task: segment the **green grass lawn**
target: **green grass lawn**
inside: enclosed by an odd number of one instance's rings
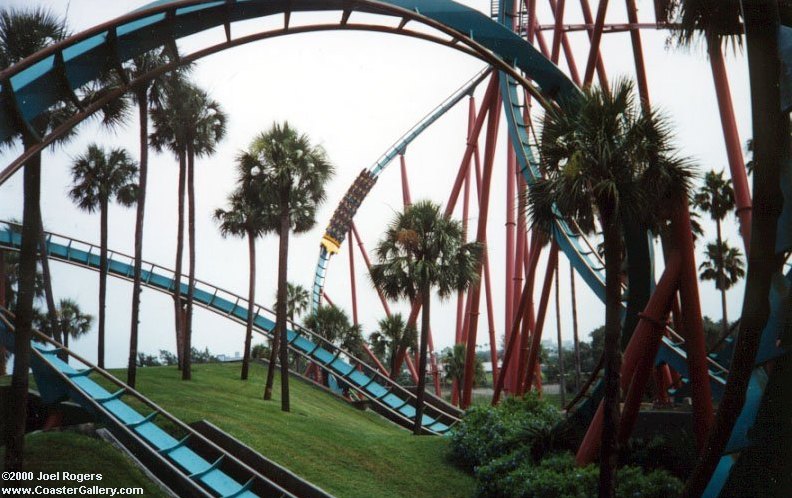
[[[39,485],[50,487],[78,487],[82,485],[106,487],[143,487],[145,497],[164,497],[168,496],[154,484],[123,454],[106,441],[70,432],[31,433],[26,437],[25,450],[25,471],[51,473],[60,472],[101,474],[104,478],[100,481],[32,481],[17,482],[20,486]],[[0,460],[4,455],[4,448],[0,448]],[[16,484],[9,481],[3,485]]]
[[[276,377],[273,401],[265,402],[261,399],[265,375],[264,367],[253,363],[250,378],[247,382],[239,381],[240,364],[194,365],[192,382],[182,382],[174,366],[138,369],[138,390],[186,423],[205,418],[268,457],[338,497],[430,497],[434,498],[471,496],[475,480],[446,462],[447,440],[434,436],[415,437],[372,412],[358,410],[331,395],[296,380],[291,381],[291,414],[280,411],[280,381]],[[123,371],[114,373],[124,379]]]

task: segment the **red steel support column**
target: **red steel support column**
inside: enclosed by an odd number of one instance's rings
[[[567,62],[571,79],[576,85],[580,86],[581,82],[580,77],[572,48],[566,30],[562,30],[561,37],[562,35],[561,41],[564,52],[565,58]],[[555,14],[557,7],[556,0],[549,0],[551,9]],[[541,36],[541,31],[539,33]]]
[[[552,43],[551,60],[554,64],[558,64],[560,53],[561,41],[564,34],[562,30],[563,26],[565,3],[566,0],[557,0],[556,7],[553,8],[555,20],[555,24]]]
[[[743,239],[746,258],[749,254],[752,211],[752,200],[742,153],[740,139],[736,124],[728,79],[722,52],[719,45],[709,45],[708,50],[715,87],[731,176],[741,233]]]
[[[466,167],[466,172],[464,181],[463,208],[462,219],[464,240],[467,241],[469,220],[469,209],[471,174],[470,162]],[[465,296],[465,291],[460,291],[457,296],[457,308],[456,327],[455,344],[462,342]],[[468,131],[468,136],[470,136],[474,125],[476,109],[475,108],[475,99],[471,96],[469,100]],[[453,395],[454,399],[458,397],[457,389],[453,389]]]
[[[506,338],[506,342],[503,361],[501,368],[502,374],[495,383],[495,387],[492,402],[493,406],[497,404],[504,386],[504,379],[506,376],[505,372],[510,371],[510,361],[514,353],[518,339],[519,328],[521,321],[517,318],[515,319],[510,329],[510,333]],[[529,302],[530,290],[527,284],[522,291],[520,300],[515,317],[522,317],[525,308]]]
[[[490,190],[500,114],[500,96],[498,93],[496,98],[491,100],[487,130],[483,177],[481,187],[477,232],[476,240],[484,245],[484,251],[486,251],[487,236],[486,232],[488,217]],[[478,310],[481,288],[480,280],[473,285],[471,303],[475,313],[471,313],[470,323],[467,340],[462,407],[466,408],[470,406],[472,390],[476,349],[476,340],[478,321]],[[481,278],[483,262],[478,265],[477,275]],[[497,72],[492,77],[497,82]]]
[[[630,34],[634,58],[639,93],[644,111],[648,111],[650,107],[650,103],[648,86],[641,38],[639,30],[636,26],[630,29]],[[635,0],[626,0],[627,11],[629,23],[633,25],[638,24],[637,8],[636,10]]]
[[[661,320],[666,314],[670,306],[670,302],[674,295],[681,275],[680,271],[682,259],[676,252],[676,257],[669,258],[669,264],[663,274],[643,313],[634,333],[629,342],[627,347],[621,369],[621,385],[625,386],[632,380],[634,369],[639,361],[643,359],[651,345],[650,337],[654,322]],[[600,402],[596,413],[579,448],[576,458],[577,465],[586,465],[598,459],[603,418],[603,402]],[[654,359],[654,354],[649,360]]]
[[[495,313],[491,288],[489,258],[487,253],[485,253],[484,265],[485,295],[487,311],[487,316],[489,335],[493,382],[497,379],[499,372],[497,362],[497,342],[495,324]]]
[[[668,391],[671,386],[671,374],[668,365],[664,364],[654,368],[654,379],[657,391],[654,403],[657,406],[665,407],[669,406],[671,402]]]
[[[445,216],[451,216],[455,207],[462,185],[466,172],[466,167],[469,163],[477,146],[478,139],[486,116],[491,113],[493,106],[493,102],[499,102],[498,79],[498,72],[493,72],[488,85],[472,130],[467,139],[467,145],[445,210]]]
[[[358,315],[356,285],[356,281],[354,257],[354,247],[350,247],[348,252],[349,252],[350,285],[352,301],[353,322],[356,327],[359,324]],[[351,229],[348,236],[351,242],[353,235]]]
[[[525,272],[525,287],[529,289],[527,306],[523,309],[521,317],[516,316],[514,320],[521,320],[521,328],[518,337],[518,355],[516,360],[513,364],[510,392],[519,393],[520,385],[526,365],[532,332],[535,328],[534,305],[533,299],[538,262],[542,251],[542,236],[535,232],[530,243],[530,248],[523,235],[525,251],[523,251],[523,258],[517,262],[520,266],[520,270]]]
[[[483,257],[483,266],[485,290],[485,299],[486,303],[488,331],[493,372],[493,381],[496,379],[498,371],[497,362],[497,346],[496,333],[494,321],[495,319],[490,277],[489,256],[485,250]],[[475,164],[477,195],[480,204],[482,191],[482,175],[480,162],[476,159]]]
[[[496,108],[499,112],[498,73],[494,72],[489,83],[471,134],[468,136],[466,148],[448,201],[444,213],[445,216],[451,216],[455,207],[466,175],[466,171],[476,148],[479,135],[483,126],[484,120],[488,114],[491,114],[491,109]],[[419,311],[421,307],[420,301],[416,300],[412,305],[410,316],[407,323],[414,325]],[[397,354],[397,367],[400,367],[401,360],[398,358],[403,355]],[[414,378],[417,382],[417,373]]]
[[[507,150],[506,201],[506,225],[505,274],[505,299],[504,330],[510,330],[512,324],[514,320],[514,307],[515,294],[519,294],[519,290],[515,293],[513,280],[515,276],[515,239],[516,219],[515,214],[516,178],[517,172],[515,151],[510,143]],[[505,373],[507,369],[501,369]]]
[[[518,210],[517,235],[515,259],[515,267],[513,279],[513,295],[515,300],[523,286],[523,278],[524,272],[529,290],[527,309],[533,309],[533,278],[528,276],[524,268],[525,258],[534,258],[534,252],[538,250],[538,245],[534,243],[529,247],[527,243],[525,216],[523,216],[524,208],[525,180],[519,175],[517,179],[518,191]],[[506,386],[508,391],[514,393],[518,392],[521,373],[524,366],[529,331],[533,329],[526,320],[521,316],[514,315],[511,320],[522,320],[522,324],[517,336],[518,340],[517,358],[511,369]],[[527,316],[524,308],[523,315]]]
[[[406,207],[411,204],[411,197],[405,159],[404,154],[399,154],[400,160],[401,179],[403,200],[403,205]]]
[[[597,50],[597,59],[596,66],[598,77],[600,84],[603,88],[608,88],[609,85],[601,54]],[[592,25],[594,23],[590,6],[588,0],[581,0],[581,8],[584,18],[585,23],[588,25]],[[588,28],[587,31],[590,42],[593,44],[594,32],[594,28]],[[584,79],[584,85],[590,84],[590,80],[587,84]]]
[[[538,352],[540,345],[543,327],[549,300],[550,292],[552,286],[554,269],[556,265],[558,257],[558,247],[554,239],[549,251],[544,283],[542,289],[535,327],[531,339],[530,349],[528,355],[524,378],[519,387],[519,393],[522,394],[529,390],[532,385],[538,360]]]
[[[352,222],[351,226],[351,230],[357,243],[367,269],[370,273],[371,267],[371,263],[361,238],[360,237],[355,224]],[[379,289],[375,289],[378,295],[384,310],[387,316],[390,317],[391,313],[389,306],[385,297]],[[352,242],[350,239],[350,243]]]
[[[587,62],[583,83],[585,87],[590,86],[593,80],[596,63],[599,57],[600,50],[600,43],[608,5],[608,0],[600,0],[596,19],[593,32],[591,38],[591,45]]]
[[[687,202],[676,209],[672,218],[672,227],[675,243],[682,257],[682,263],[679,288],[688,360],[688,366],[693,400],[694,430],[699,451],[703,449],[713,420],[713,411],[706,350],[697,283],[698,276],[695,261],[694,245]]]

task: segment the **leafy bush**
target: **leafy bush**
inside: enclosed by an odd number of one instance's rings
[[[620,457],[620,465],[638,466],[646,470],[663,469],[676,477],[684,480],[693,471],[697,458],[697,451],[694,443],[695,439],[692,433],[686,430],[676,430],[663,435],[656,435],[650,438],[632,438],[622,450]]]
[[[476,469],[478,484],[476,495],[481,498],[586,498],[597,495],[599,470],[596,466],[576,467],[573,456],[569,453],[549,455],[536,465],[521,449]],[[616,494],[617,498],[672,498],[680,495],[683,483],[663,470],[653,471],[645,475],[643,470],[637,467],[624,467],[618,471]]]
[[[476,406],[467,411],[451,438],[450,449],[450,459],[462,468],[470,471],[503,455],[507,455],[521,448],[523,454],[537,461],[549,447],[553,427],[562,418],[557,409],[532,394],[522,398],[508,398],[496,407],[486,406]]]

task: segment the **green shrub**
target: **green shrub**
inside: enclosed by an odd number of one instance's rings
[[[631,438],[622,450],[620,456],[620,465],[638,466],[646,470],[663,469],[676,477],[684,480],[692,471],[697,460],[697,451],[694,443],[695,439],[691,431],[683,430],[676,430],[663,435],[656,435],[650,438]]]
[[[503,455],[507,455],[523,447],[522,454],[536,460],[549,448],[552,429],[562,417],[556,408],[541,400],[535,395],[531,394],[523,398],[508,398],[496,407],[486,406],[476,406],[467,411],[451,438],[450,449],[450,459],[462,468],[470,471]]]
[[[489,464],[477,468],[476,475],[478,482],[476,496],[484,498],[588,498],[597,495],[599,470],[597,466],[576,467],[572,454],[564,453],[549,455],[537,464],[525,455],[520,449],[508,455],[494,460]],[[682,482],[661,469],[645,474],[643,470],[637,467],[624,467],[617,472],[616,498],[673,498],[680,495]]]

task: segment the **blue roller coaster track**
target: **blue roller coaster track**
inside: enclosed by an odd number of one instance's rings
[[[515,16],[507,2],[500,4],[498,24],[482,13],[449,0],[327,1],[295,0],[160,0],[123,17],[77,35],[17,65],[0,72],[0,142],[24,133],[40,141],[40,145],[25,152],[0,173],[0,184],[6,181],[29,157],[99,109],[109,100],[127,91],[136,81],[128,82],[93,103],[83,103],[77,94],[84,85],[97,80],[107,68],[119,68],[133,57],[159,47],[175,47],[177,40],[219,26],[225,26],[227,41],[183,57],[178,61],[159,68],[140,78],[151,78],[176,66],[224,49],[272,36],[310,31],[289,27],[291,13],[309,11],[338,11],[341,15],[338,24],[315,29],[365,29],[403,34],[442,43],[480,58],[502,72],[501,87],[511,140],[522,172],[529,184],[538,174],[527,125],[523,120],[519,92],[525,91],[546,107],[552,99],[562,104],[578,91],[574,84],[553,64],[504,24]],[[409,419],[410,402],[395,395],[396,386],[385,387],[341,359],[342,352],[311,341],[306,331],[292,330],[289,339],[293,349],[322,364],[379,401],[392,401],[392,409]],[[558,219],[555,230],[560,246],[579,274],[601,299],[604,293],[602,264],[573,223]],[[236,22],[275,14],[284,14],[284,28],[278,32],[233,39],[231,25]],[[46,136],[39,136],[32,123],[38,116],[63,100],[75,103],[78,110],[65,124]],[[749,393],[749,401],[734,431],[734,440],[747,433],[764,396],[764,360],[757,368],[752,385],[757,394]],[[359,25],[348,22],[352,11],[377,14],[402,19],[398,29]],[[727,451],[708,489],[709,496],[718,496],[737,453]],[[452,39],[445,40],[404,29],[409,22],[423,23]],[[631,292],[650,287],[649,273],[645,267],[636,269],[643,277],[630,276]],[[226,307],[227,316],[237,319],[238,303],[215,301],[216,297],[206,292],[207,303]],[[652,265],[647,236],[640,246],[631,250],[644,253],[642,258],[629,257]],[[450,424],[432,417],[424,424],[438,432],[446,432]],[[146,277],[148,285],[160,280],[161,288],[169,289],[173,281],[150,272]],[[765,335],[780,327],[779,315],[774,315]],[[117,269],[129,276],[130,266],[116,261]],[[715,367],[714,375],[722,383],[726,369]],[[93,262],[90,253],[83,265],[91,267]]]

